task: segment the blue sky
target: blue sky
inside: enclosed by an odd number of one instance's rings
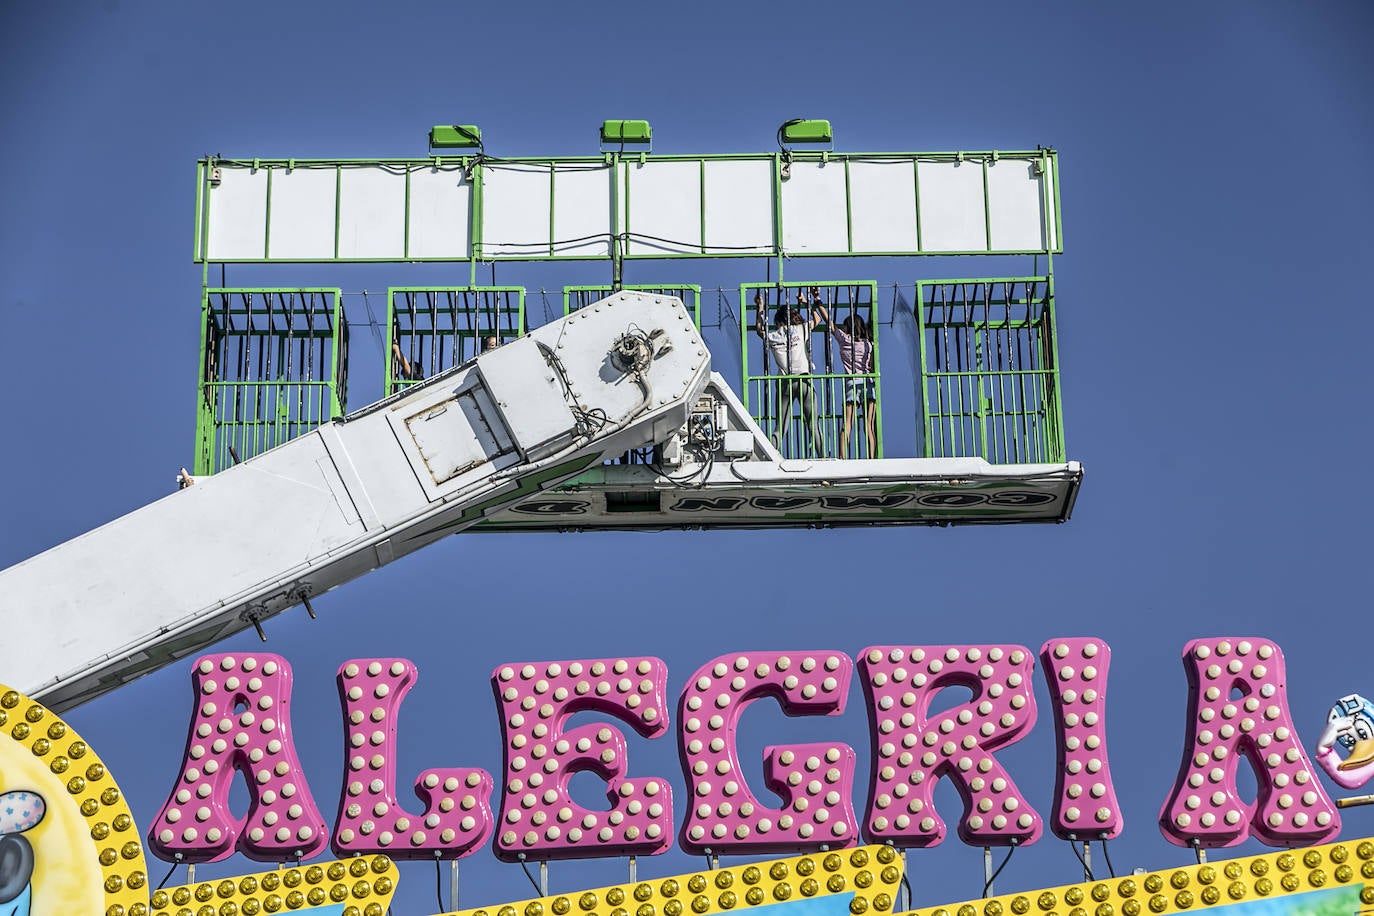
[[[1118,871],[1191,862],[1154,825],[1182,751],[1186,688],[1178,653],[1195,636],[1259,634],[1286,651],[1290,701],[1309,748],[1332,699],[1370,684],[1366,518],[1374,507],[1362,467],[1374,443],[1362,414],[1369,365],[1374,124],[1374,8],[1365,3],[751,4],[634,5],[289,3],[275,8],[108,2],[6,5],[0,12],[0,395],[8,431],[0,471],[9,488],[0,533],[2,568],[162,496],[192,452],[200,271],[191,261],[195,161],[200,155],[334,157],[421,155],[432,123],[479,123],[491,152],[518,155],[588,153],[603,118],[649,118],[658,152],[770,151],[778,123],[795,116],[830,118],[841,150],[1059,149],[1066,253],[1055,261],[1068,452],[1088,470],[1072,522],[1056,527],[486,537],[457,536],[318,600],[318,622],[296,610],[269,624],[269,648],[296,667],[295,731],[317,801],[332,814],[342,758],[333,672],[345,658],[398,654],[415,660],[422,675],[401,719],[401,773],[432,766],[483,766],[500,779],[500,741],[487,677],[501,662],[654,653],[669,663],[670,695],[707,659],[739,649],[859,649],[875,643],[1041,643],[1055,636],[1098,635],[1114,647],[1107,720],[1112,769],[1128,823],[1110,853]],[[70,721],[103,755],[145,825],[172,786],[190,710],[189,665],[164,671],[72,713]],[[856,685],[842,718],[793,721],[760,704],[745,717],[747,754],[769,743],[842,738],[867,761],[867,727]],[[970,898],[981,889],[982,855],[953,840],[910,857],[917,906]],[[1031,802],[1048,814],[1053,788],[1053,733],[1043,704],[1039,727],[1003,755]],[[1079,867],[1063,843],[1048,838],[1017,853],[997,883],[1004,890],[1069,883]],[[463,862],[464,906],[527,897],[521,872],[482,852]],[[845,272],[888,281],[981,273],[975,262],[850,262]],[[667,776],[684,796],[674,742],[630,740],[632,771]],[[624,863],[553,864],[552,887],[566,891],[620,881]],[[397,913],[435,913],[432,868],[405,867]],[[554,288],[587,276],[502,265],[498,280]],[[691,871],[698,861],[676,852],[639,865],[646,876]],[[686,283],[737,285],[737,270],[703,262]],[[1344,837],[1374,835],[1374,808],[1346,810]],[[947,785],[936,798],[952,823],[959,803]],[[455,641],[443,626],[460,618],[472,639]],[[226,644],[239,652],[260,647],[252,633]]]

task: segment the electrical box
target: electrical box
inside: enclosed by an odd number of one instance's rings
[[[603,144],[634,143],[649,143],[652,139],[652,130],[650,124],[645,120],[605,120],[602,125],[600,131],[600,139]]]
[[[726,430],[723,435],[722,455],[727,458],[740,458],[747,457],[753,454],[754,442],[752,434],[746,430]]]
[[[826,120],[805,119],[787,123],[782,128],[782,141],[788,143],[833,143],[833,134],[830,122]]]
[[[450,149],[457,148],[468,149],[479,148],[481,144],[481,132],[479,127],[475,125],[437,125],[432,128],[429,134],[429,145],[431,149]]]

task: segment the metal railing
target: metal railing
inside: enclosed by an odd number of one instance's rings
[[[861,459],[882,457],[878,435],[877,373],[862,374],[826,374],[758,376],[749,378],[748,389],[751,413],[779,450],[788,458],[822,458]]]
[[[211,474],[279,445],[345,412],[346,406],[348,329],[342,318],[339,290],[322,288],[254,289],[208,288],[203,295],[202,367],[199,388],[195,474]]]
[[[1030,277],[922,282],[917,284],[916,318],[920,335],[921,381],[921,415],[918,419],[925,457],[979,456],[994,464],[1058,463],[1065,460],[1052,280],[1046,277]]]
[[[700,285],[684,284],[673,285],[633,284],[622,284],[620,290],[661,294],[678,298],[692,316],[697,328],[701,328],[700,312],[701,290]],[[564,286],[563,291],[563,312],[565,316],[577,309],[584,307],[609,296],[615,289],[609,285],[585,285],[581,286]]]
[[[387,326],[390,330],[384,389],[388,395],[469,360],[490,346],[499,345],[523,334],[525,330],[525,288],[511,286],[468,287],[394,287],[389,289]]]
[[[740,289],[744,405],[786,458],[883,458],[881,391],[876,302],[878,285],[873,281],[806,281],[775,284],[743,284]]]

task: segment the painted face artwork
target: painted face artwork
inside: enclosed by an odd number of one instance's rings
[[[1374,760],[1374,703],[1359,694],[1351,694],[1339,699],[1329,710],[1328,722],[1337,723],[1338,730],[1335,738],[1349,753],[1347,760],[1341,765],[1343,769],[1355,767]]]
[[[0,916],[29,916],[32,896],[32,878],[35,862],[33,846],[21,835],[41,822],[46,814],[46,803],[39,793],[26,791],[12,791],[0,795]]]

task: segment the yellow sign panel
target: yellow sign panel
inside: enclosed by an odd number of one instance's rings
[[[396,866],[386,856],[361,856],[345,861],[336,861],[286,869],[277,869],[225,879],[158,890],[153,893],[151,916],[187,916],[240,914],[244,915],[304,912],[317,909],[342,916],[383,916],[388,910],[397,880]]]
[[[1301,912],[1311,914],[1333,913],[1351,916],[1374,904],[1374,887],[1365,883],[1374,880],[1374,841],[1365,839],[1084,883],[999,896],[911,911],[914,916],[1144,916],[1159,916],[1229,906],[1237,907],[1230,915],[1265,916]]]
[[[899,853],[889,846],[868,846],[845,850],[706,871],[677,877],[607,887],[575,894],[538,898],[493,907],[465,910],[445,916],[661,916],[710,916],[722,913],[746,913],[761,907],[784,905],[812,916],[885,916],[891,912],[902,871]]]
[[[29,880],[14,903],[16,912],[106,914],[113,916],[142,916],[147,913],[147,873],[140,832],[116,782],[96,753],[64,722],[41,705],[15,691],[0,687],[0,733],[10,740],[0,747],[0,796],[5,814],[0,820],[0,841],[8,858],[29,868]]]
[[[1230,907],[1226,916],[1285,916],[1289,914],[1352,916],[1374,905],[1374,845],[1374,840],[1367,839],[1005,895],[908,911],[898,916],[1157,916]],[[834,916],[889,913],[901,877],[903,861],[892,847],[872,846],[731,868],[461,911],[447,916],[701,916],[771,907],[770,916],[782,916],[779,908],[791,908],[796,916]]]

